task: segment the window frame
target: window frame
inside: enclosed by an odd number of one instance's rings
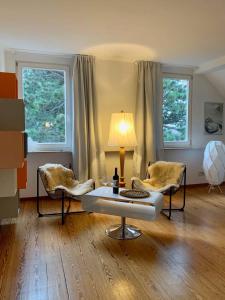
[[[193,76],[188,74],[184,74],[168,72],[163,72],[162,75],[162,80],[161,84],[162,90],[161,96],[162,94],[162,109],[163,107],[163,79],[166,78],[181,80],[188,80],[189,82],[188,104],[188,108],[187,119],[188,117],[187,124],[188,128],[187,129],[187,141],[180,141],[168,142],[164,141],[163,132],[163,127],[162,130],[162,136],[164,148],[165,149],[187,148],[191,146],[191,122],[192,100],[192,94]],[[162,113],[162,127],[163,125],[163,120],[164,116],[163,115],[163,110]]]
[[[64,152],[68,151],[71,152],[72,146],[72,116],[71,112],[72,107],[71,102],[71,89],[70,70],[69,66],[64,64],[47,63],[31,62],[19,62],[18,60],[17,65],[18,89],[19,98],[23,99],[23,91],[22,76],[22,72],[23,68],[45,69],[50,70],[57,70],[65,72],[65,143],[36,143],[34,148],[32,145],[33,150],[29,150],[29,140],[28,143],[28,152]]]

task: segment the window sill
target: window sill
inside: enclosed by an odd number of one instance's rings
[[[204,147],[197,147],[189,146],[187,147],[165,147],[162,149],[167,150],[201,150],[201,151],[205,149]]]
[[[191,150],[194,149],[190,146],[186,146],[188,147],[182,146],[184,147],[165,147],[162,149],[167,150]]]
[[[178,142],[164,142],[163,144],[163,148],[166,149],[170,149],[168,150],[173,149],[171,150],[176,149],[174,150],[183,149],[192,149],[192,143],[189,139],[188,141]]]
[[[72,153],[72,150],[36,150],[32,151],[28,151],[28,154],[43,153]]]

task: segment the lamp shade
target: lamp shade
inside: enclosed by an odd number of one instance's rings
[[[111,117],[110,128],[109,138],[108,142],[108,146],[131,147],[137,145],[137,141],[134,126],[133,114],[131,113],[126,113],[122,112],[120,113],[113,113]]]

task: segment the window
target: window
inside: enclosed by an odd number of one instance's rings
[[[186,146],[190,144],[190,125],[189,127],[190,121],[189,115],[190,111],[190,98],[191,82],[190,77],[180,76],[175,76],[168,74],[163,76],[163,133],[164,145],[169,147],[178,146]]]
[[[60,150],[70,150],[70,128],[69,105],[69,71],[67,67],[48,65],[33,64],[19,63],[18,67],[19,77],[20,93],[25,103],[25,111],[26,117],[25,121],[26,125],[26,130],[28,134],[28,147],[29,151]]]

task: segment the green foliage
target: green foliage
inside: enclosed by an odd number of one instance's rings
[[[65,142],[65,92],[64,71],[50,70],[30,68],[24,68],[22,74],[23,78],[23,92],[25,104],[26,118],[26,130],[30,138],[34,141],[40,143],[58,143]]]
[[[186,141],[187,137],[188,105],[189,81],[184,79],[163,78],[163,133],[164,141],[170,142],[179,141]]]

